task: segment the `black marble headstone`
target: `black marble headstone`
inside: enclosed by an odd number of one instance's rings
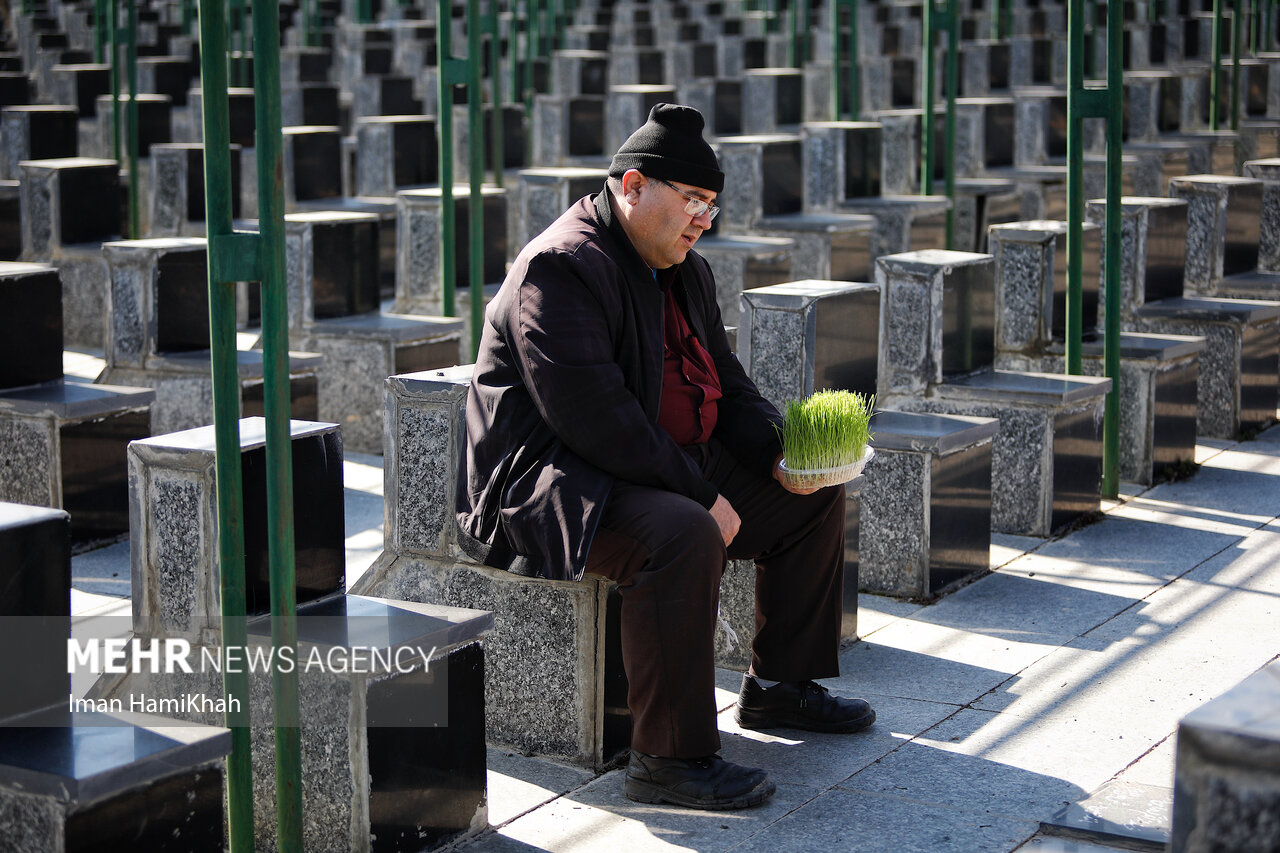
[[[416,186],[438,182],[439,164],[436,129],[434,120],[395,122],[392,131],[393,178],[396,186]]]
[[[963,375],[991,365],[994,358],[994,321],[995,315],[994,266],[989,264],[965,264],[957,267],[945,278],[942,317],[942,373],[944,377]]]
[[[0,319],[0,388],[15,388],[58,379],[63,376],[62,357],[63,341],[61,279],[57,269],[39,265],[15,264],[0,264],[0,303],[5,307]]]
[[[741,79],[716,79],[714,89],[714,135],[719,136],[737,135],[742,133],[743,100]]]
[[[156,265],[155,299],[156,353],[171,353],[206,350],[210,348],[207,270],[206,254],[200,251],[164,253],[160,256]]]
[[[284,129],[284,134],[292,147],[294,199],[300,201],[342,197],[341,143],[341,134],[337,127],[327,128],[298,127]]]
[[[70,681],[66,665],[66,641],[70,634],[70,600],[71,570],[68,514],[62,510],[0,502],[0,553],[5,554],[0,566],[0,638],[9,652],[0,671],[6,688],[0,692],[0,719],[65,702],[69,693]]]
[[[78,154],[78,117],[74,107],[54,105],[30,105],[7,108],[6,112],[21,111],[27,113],[28,142],[27,159],[50,159],[74,157]]]
[[[1256,271],[1258,264],[1258,253],[1260,238],[1260,222],[1262,206],[1262,184],[1252,183],[1233,187],[1229,194],[1229,202],[1226,206],[1226,223],[1224,239],[1223,275],[1227,276]]]
[[[359,221],[317,222],[313,224],[313,290],[315,319],[349,316],[379,310],[378,266],[379,262],[379,222],[374,218]]]
[[[80,118],[90,118],[96,116],[97,98],[110,92],[110,66],[103,64],[82,64],[78,65],[57,65],[52,68],[52,75],[68,78],[72,104],[77,108]]]
[[[0,261],[16,261],[20,256],[22,251],[20,188],[18,180],[0,182]]]
[[[1012,102],[1001,101],[987,104],[984,108],[984,165],[989,169],[1014,166],[1015,120],[1015,108]]]
[[[1081,232],[1082,254],[1081,278],[1082,282],[1081,304],[1082,320],[1082,333],[1087,335],[1096,331],[1101,288],[1101,259],[1103,230],[1099,228],[1087,228]],[[1068,280],[1068,253],[1066,249],[1066,235],[1062,234],[1055,240],[1051,334],[1056,341],[1065,341]]]
[[[502,114],[503,142],[503,169],[525,168],[525,116],[522,106],[510,104],[503,106]],[[482,118],[486,132],[485,163],[487,169],[493,170],[493,150],[488,141],[492,129],[493,115],[493,104],[487,104],[483,107]]]
[[[291,442],[296,599],[300,604],[343,589],[345,582],[344,509],[341,438],[336,431],[292,437]],[[262,614],[270,611],[270,582],[267,497],[266,487],[267,463],[265,447],[255,447],[242,452],[246,602],[249,614]]]
[[[761,201],[762,215],[767,216],[801,212],[803,208],[803,186],[802,143],[798,138],[773,141],[763,144],[761,170],[763,181]]]
[[[568,111],[569,117],[568,154],[574,157],[601,156],[605,154],[604,143],[605,100],[604,95],[583,95],[569,98]]]
[[[916,75],[917,71],[917,60],[913,57],[895,57],[891,62],[891,105],[896,108],[911,107],[916,105],[919,93]]]
[[[1187,205],[1161,205],[1149,208],[1146,245],[1146,262],[1143,301],[1150,302],[1183,296],[1185,277],[1187,225]]]
[[[0,73],[0,107],[29,104],[31,98],[31,90],[28,75],[20,71],[5,71]]]
[[[142,58],[138,59],[139,67],[146,66],[150,74],[151,83],[150,90],[155,93],[169,96],[173,105],[179,107],[187,105],[188,93],[193,81],[192,65],[188,59],[181,57],[165,56]]]
[[[58,179],[61,220],[61,241],[64,245],[105,241],[121,234],[121,212],[119,207],[110,203],[111,199],[118,198],[120,190],[118,170],[115,164],[95,164],[89,165],[73,165],[61,170]],[[100,199],[102,203],[84,205],[84,199]]]
[[[845,152],[845,190],[844,195],[846,199],[868,198],[879,196],[881,191],[882,145],[882,128],[879,124],[865,123],[844,132]]]

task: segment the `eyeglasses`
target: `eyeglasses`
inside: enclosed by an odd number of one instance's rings
[[[668,181],[656,178],[651,179],[663,184],[685,197],[688,201],[684,208],[685,213],[695,218],[707,213],[713,222],[720,211],[720,207],[683,191]]]

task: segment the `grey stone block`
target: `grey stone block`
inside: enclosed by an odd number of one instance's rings
[[[514,236],[522,246],[543,231],[583,195],[599,193],[609,173],[606,168],[568,167],[554,167],[520,170],[521,183],[520,202],[522,228]]]
[[[1263,182],[1263,188],[1260,217],[1258,251],[1258,270],[1268,272],[1280,272],[1280,157],[1250,161],[1244,164],[1245,176]]]
[[[1170,180],[1170,195],[1188,201],[1186,288],[1188,292],[1206,296],[1215,295],[1224,276],[1253,271],[1258,267],[1259,225],[1262,203],[1263,186],[1260,180],[1230,176],[1196,175]]]
[[[705,258],[711,268],[716,281],[717,299],[725,326],[738,326],[741,309],[741,295],[746,290],[789,281],[793,278],[791,267],[795,244],[791,239],[778,237],[714,236],[700,239],[695,250]]]
[[[1181,719],[1178,729],[1171,851],[1182,853],[1215,850],[1266,850],[1280,846],[1280,765],[1280,669],[1274,662],[1223,695]]]

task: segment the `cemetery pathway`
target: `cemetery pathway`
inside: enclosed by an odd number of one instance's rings
[[[1117,848],[1045,834],[1040,822],[1079,800],[1112,820],[1168,829],[1177,720],[1278,657],[1280,637],[1280,426],[1246,442],[1202,441],[1196,451],[1201,470],[1188,480],[1146,488],[1127,486],[1120,502],[1104,502],[1104,518],[1052,541],[993,535],[991,573],[929,605],[862,595],[858,641],[845,646],[836,692],[868,697],[879,714],[875,727],[860,735],[812,735],[782,729],[770,734],[740,731],[731,716],[741,675],[721,670],[717,678],[725,758],[768,768],[779,786],[775,798],[760,808],[731,813],[699,812],[632,803],[623,797],[620,769],[602,774],[492,748],[489,757],[489,831],[465,844],[463,849],[520,853],[536,851],[875,851],[1097,853]],[[128,542],[74,557],[74,633],[110,634],[128,630]],[[381,548],[381,458],[347,454],[348,583],[366,568]]]

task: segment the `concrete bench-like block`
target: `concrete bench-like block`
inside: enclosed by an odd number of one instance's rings
[[[804,210],[833,211],[842,202],[848,199],[879,196],[881,189],[882,127],[875,122],[841,121],[806,123],[801,126],[804,169]]]
[[[1133,331],[1201,336],[1207,340],[1199,362],[1197,429],[1199,435],[1220,438],[1236,438],[1244,432],[1270,423],[1275,419],[1277,400],[1277,373],[1280,368],[1280,302],[1201,297],[1168,298],[1145,304],[1124,325]]]
[[[725,177],[725,185],[717,200],[723,211],[716,221],[717,234],[751,234],[762,218],[803,211],[804,178],[802,160],[802,143],[800,134],[773,133],[714,138],[712,144]]]
[[[785,127],[798,127],[805,118],[805,75],[801,69],[787,67],[750,68],[742,74],[744,104],[751,104],[753,108],[744,112],[744,134],[762,134],[775,133]]]
[[[996,262],[995,336],[997,353],[1030,356],[1045,353],[1055,340],[1062,341],[1065,335],[1068,276],[1067,221],[1037,220],[993,225],[988,232],[990,250]],[[1082,223],[1082,332],[1087,335],[1096,329],[1099,319],[1102,229],[1093,223]]]
[[[1249,161],[1244,164],[1245,176],[1262,182],[1263,186],[1259,230],[1258,253],[1258,269],[1265,272],[1280,272],[1280,157]]]
[[[531,128],[532,162],[543,166],[600,165],[607,167],[609,156],[605,150],[607,96],[600,94],[563,95],[559,94],[535,94]]]
[[[1257,270],[1259,257],[1259,232],[1263,190],[1262,181],[1230,175],[1194,175],[1170,181],[1170,195],[1187,201],[1187,241],[1185,286],[1187,293],[1205,296],[1216,295],[1223,277]]]
[[[857,213],[872,216],[877,224],[872,232],[870,253],[873,260],[887,255],[910,251],[934,249],[945,245],[945,219],[951,201],[945,196],[923,195],[916,196],[887,195],[876,198],[867,198],[846,201],[837,208],[841,212]]]
[[[739,360],[763,396],[781,411],[787,401],[802,399],[820,389],[841,389],[874,395],[877,358],[880,303],[880,290],[876,284],[838,281],[803,280],[744,290],[737,346]]]
[[[438,183],[438,160],[435,118],[427,116],[368,116],[356,121],[356,164],[355,193],[360,196],[394,196],[398,188]]]
[[[22,175],[18,164],[25,160],[76,157],[79,152],[77,125],[77,109],[74,105],[7,105],[0,113],[0,175],[0,179],[18,179]]]
[[[177,143],[154,144],[151,151],[152,171],[150,202],[151,236],[203,236],[205,232],[205,203],[203,161],[203,143]],[[233,144],[229,148],[232,218],[240,216],[241,180],[241,147]]]
[[[611,582],[591,574],[576,582],[528,578],[475,563],[459,546],[455,502],[465,406],[473,365],[387,378],[386,389],[387,448],[384,458],[384,493],[387,509],[382,556],[352,587],[352,592],[486,609],[494,612],[494,628],[486,642],[486,693],[488,737],[496,742],[599,768],[631,742],[625,673],[621,664],[618,593]],[[722,613],[744,644],[754,635],[754,572],[732,565],[722,584]],[[722,632],[717,632],[717,650],[725,664],[742,665],[741,645],[731,649]]]
[[[873,416],[871,424],[875,457],[867,463],[859,505],[858,572],[860,590],[901,597],[926,598],[944,592],[948,586],[989,568],[990,532],[992,525],[992,469],[993,439],[1000,423],[994,418],[950,416],[881,410]]]
[[[1175,853],[1205,853],[1212,850],[1265,850],[1280,847],[1280,827],[1274,817],[1280,810],[1280,664],[1272,663],[1219,697],[1183,717],[1178,727],[1174,777],[1173,825],[1169,849]]]
[[[1198,405],[1197,389],[1201,357],[1207,340],[1200,336],[1125,332],[1120,335],[1119,455],[1118,469],[1120,480],[1148,485],[1194,461]],[[1066,359],[1061,345],[1054,345],[1046,354],[1036,357],[1002,356],[996,360],[999,367],[1010,370],[1061,374],[1066,372]],[[1087,376],[1105,376],[1104,343],[1100,337],[1084,341],[1082,348],[1082,369]]]
[[[402,191],[396,194],[397,216],[397,259],[396,296],[393,309],[396,313],[439,315],[444,314],[442,255],[442,190],[437,187]],[[484,185],[482,192],[484,246],[482,280],[484,284],[500,283],[504,277],[507,256],[508,194],[504,188]],[[455,239],[455,294],[467,291],[470,283],[470,190],[465,185],[455,185],[453,192]]]
[[[627,140],[634,131],[645,123],[653,106],[659,103],[669,103],[675,101],[675,90],[673,86],[645,84],[635,82],[624,84],[614,84],[609,87],[605,104],[605,127],[604,148],[606,152],[614,152]],[[616,58],[611,61],[611,69],[617,65]]]
[[[791,238],[738,236],[707,236],[700,239],[695,249],[710,265],[716,281],[717,299],[725,325],[736,326],[739,320],[741,294],[747,290],[793,280],[792,261],[796,244]]]
[[[1082,516],[1099,509],[1102,466],[1102,421],[1105,396],[1112,384],[1109,378],[996,371],[982,372],[941,383],[925,398],[903,398],[880,394],[883,404],[910,411],[1000,419],[1000,426],[993,442],[991,480],[991,530],[1044,538]]]
[[[763,236],[790,239],[794,244],[791,260],[791,277],[797,279],[865,281],[872,277],[872,260],[870,254],[871,236],[877,222],[870,216],[848,213],[819,213],[782,214],[762,217],[752,232]]]
[[[584,196],[598,194],[603,188],[608,175],[608,168],[580,167],[567,166],[520,170],[519,177],[521,187],[519,200],[521,229],[517,233],[518,245],[523,245],[541,232],[567,210],[569,206]]]

